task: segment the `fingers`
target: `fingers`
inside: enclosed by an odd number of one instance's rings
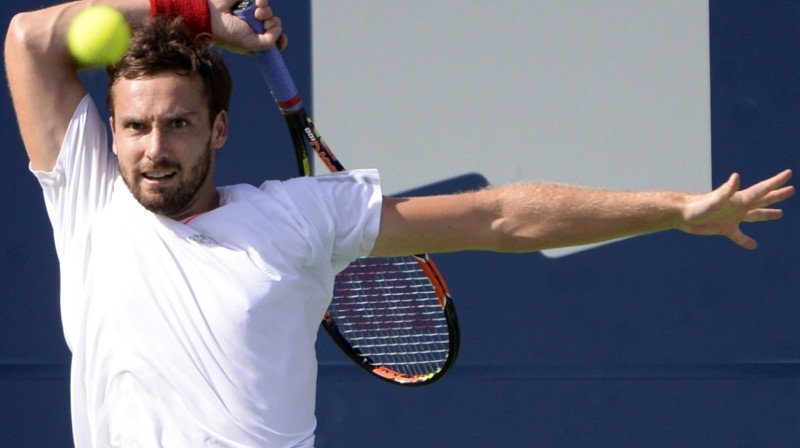
[[[732,173],[729,178],[723,186],[724,189],[730,192],[729,196],[738,191],[741,185],[741,176],[737,173]]]
[[[264,33],[254,33],[252,28],[235,14],[232,8],[240,2],[236,0],[209,0],[215,6],[212,10],[212,27],[215,44],[235,52],[248,54],[254,51],[261,51],[268,50],[276,45],[285,46],[286,39],[281,37],[283,33],[281,19],[275,15],[267,0],[255,0],[255,6],[249,14],[263,24]]]
[[[757,183],[743,190],[739,190],[741,181],[740,176],[734,172],[729,179],[710,194],[706,196],[707,200],[701,202],[702,206],[696,214],[696,219],[681,229],[690,233],[707,235],[714,234],[724,235],[739,246],[751,250],[757,248],[757,242],[743,233],[739,227],[742,222],[750,223],[755,222],[777,220],[783,216],[783,211],[776,208],[769,208],[774,204],[785,200],[794,195],[795,189],[792,185],[786,185],[792,176],[792,170],[784,170],[774,176]]]
[[[760,182],[741,192],[743,203],[748,210],[742,221],[750,222],[765,221],[778,219],[783,215],[781,210],[767,208],[772,205],[785,200],[794,195],[796,189],[792,186],[784,186],[792,176],[791,170],[786,170],[773,177]]]
[[[746,235],[739,229],[737,228],[732,235],[727,235],[729,239],[738,245],[748,250],[752,250],[757,248],[757,242],[753,239]]]
[[[268,20],[274,16],[272,8],[267,5],[262,6],[258,6],[257,2],[257,6],[254,12],[255,17],[260,20],[264,21]]]
[[[738,190],[740,181],[738,174],[734,173],[725,184],[719,187],[716,192],[731,200],[732,203],[739,204],[743,213],[752,213],[751,220],[761,220],[774,219],[775,212],[760,210],[787,199],[793,195],[795,191],[794,186],[784,186],[792,176],[792,170],[786,170],[778,174],[755,184],[745,189]]]
[[[262,45],[275,46],[281,51],[288,43],[288,38],[283,34],[282,23],[281,19],[273,14],[273,10],[268,4],[267,0],[256,0],[257,7],[254,12],[256,19],[263,21],[265,32],[258,37]]]
[[[788,198],[794,193],[794,186],[789,186],[782,188],[792,177],[792,171],[788,169],[770,178],[764,180],[744,190],[743,193],[751,194],[762,202],[766,202],[761,207]],[[764,198],[769,198],[765,201],[761,200]]]
[[[763,208],[785,200],[793,196],[795,192],[795,188],[792,186],[787,186],[781,188],[777,190],[771,191],[764,195],[761,199],[756,205],[758,207]]]
[[[264,9],[256,8],[254,12],[256,20],[262,21],[264,33],[254,33],[252,28],[242,20],[232,15],[227,15],[229,26],[225,34],[221,33],[216,37],[222,40],[221,45],[234,51],[239,50],[244,53],[268,50],[275,46],[280,49],[286,46],[287,39],[283,37],[282,22],[280,18],[272,15],[271,9],[268,8]]]
[[[756,222],[776,220],[783,216],[783,210],[766,207],[787,199],[793,195],[795,191],[794,186],[784,186],[792,177],[792,171],[787,169],[770,178],[764,180],[740,192],[745,203],[754,208],[747,211],[743,217],[741,222]],[[757,242],[742,232],[737,226],[727,237],[743,248],[751,250],[757,248]]]
[[[727,199],[731,198],[739,190],[740,184],[740,177],[738,173],[732,173],[726,181],[712,192],[718,199],[726,198]]]
[[[252,12],[257,20],[261,21],[265,30],[263,34],[254,33],[253,29],[246,21],[239,18],[232,10],[233,4],[238,2],[227,0],[210,0],[216,4],[217,8],[212,11],[212,27],[215,44],[230,51],[245,54],[251,54],[256,51],[263,51],[268,50],[277,45],[281,48],[285,45],[285,38],[282,39],[282,23],[279,17],[274,16],[267,0],[256,0],[256,7]]]
[[[772,178],[773,179],[781,185],[782,185],[789,181],[792,177],[793,173],[791,169],[786,169]]]
[[[277,48],[281,51],[283,51],[288,45],[289,39],[288,41],[288,36],[285,34],[281,34],[276,44]]]
[[[749,222],[747,223],[758,222],[776,220],[781,218],[783,214],[783,211],[779,209],[766,209],[762,208],[748,211],[743,219],[743,222]]]

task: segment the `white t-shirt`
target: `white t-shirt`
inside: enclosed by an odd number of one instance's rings
[[[335,274],[371,250],[379,228],[381,197],[378,175],[373,171],[359,171],[279,182],[270,180],[259,187],[241,185],[219,188],[222,206],[184,224],[147,211],[134,199],[119,175],[116,158],[109,152],[105,127],[90,96],[85,97],[74,114],[54,171],[34,173],[42,185],[60,262],[62,319],[66,340],[72,352],[71,392],[74,438],[77,447],[312,447],[316,422],[314,415],[317,365],[314,346],[319,324],[330,300]]]

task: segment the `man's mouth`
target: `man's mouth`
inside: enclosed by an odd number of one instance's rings
[[[150,171],[152,172],[147,172],[143,173],[143,177],[150,179],[162,179],[174,176],[176,173],[176,171]]]
[[[176,170],[153,170],[149,171],[142,172],[142,176],[147,183],[154,184],[163,184],[167,183],[176,176],[177,172]]]

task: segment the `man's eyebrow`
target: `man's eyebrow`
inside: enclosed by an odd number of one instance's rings
[[[119,125],[124,126],[131,123],[140,123],[145,120],[142,119],[142,118],[129,115],[122,116],[118,115],[115,118],[115,123],[116,121]]]
[[[180,112],[177,112],[165,114],[157,118],[160,121],[171,121],[175,119],[190,118],[198,115],[200,112],[192,111],[184,111]]]
[[[178,119],[192,118],[199,115],[201,112],[193,111],[183,111],[179,112],[173,112],[154,117],[160,122],[169,122]],[[122,124],[133,123],[148,122],[155,118],[151,116],[125,115],[123,116],[117,116],[117,120]]]

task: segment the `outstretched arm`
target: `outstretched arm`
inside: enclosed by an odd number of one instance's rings
[[[739,190],[739,176],[734,174],[724,185],[709,193],[693,194],[665,191],[632,192],[596,190],[557,184],[524,184],[454,195],[401,199],[386,198],[383,205],[380,233],[372,255],[400,255],[426,252],[430,253],[466,250],[484,250],[506,252],[524,252],[591,243],[671,229],[679,229],[688,233],[707,235],[724,235],[743,247],[753,250],[757,243],[741,232],[739,225],[743,222],[774,220],[781,217],[782,210],[767,208],[793,195],[795,187],[785,186],[793,172],[788,170],[744,190]]]

